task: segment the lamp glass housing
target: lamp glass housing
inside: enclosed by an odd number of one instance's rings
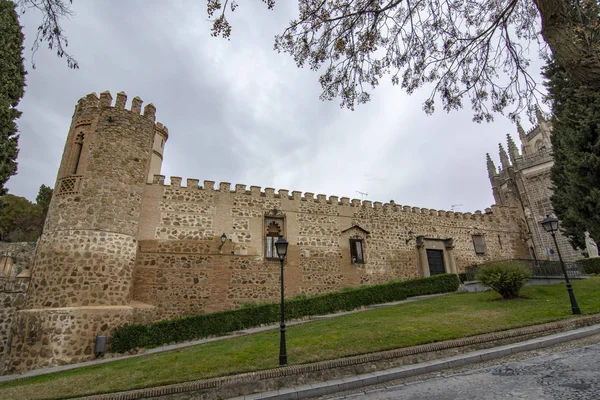
[[[541,221],[541,223],[546,232],[554,232],[558,231],[559,222],[557,218],[549,216],[548,217],[547,215],[545,219]]]
[[[224,232],[220,238],[222,244],[225,243],[225,242],[227,238],[226,234]]]
[[[288,243],[283,237],[281,237],[276,241],[275,245],[276,249],[278,255],[281,259],[286,256],[287,253]]]

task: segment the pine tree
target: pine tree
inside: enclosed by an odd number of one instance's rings
[[[553,130],[552,141],[554,157],[554,165],[552,171],[553,189],[552,204],[561,224],[562,229],[573,245],[585,249],[584,231],[589,231],[592,237],[600,242],[600,92],[589,86],[581,84],[571,76],[555,61],[551,60],[545,68],[544,74],[553,112]]]
[[[46,185],[42,184],[39,189],[38,194],[36,198],[36,205],[41,209],[43,218],[41,219],[44,221],[46,217],[50,203],[53,193],[53,189]]]
[[[15,3],[9,0],[0,0],[0,196],[6,193],[4,186],[8,179],[17,172],[16,160],[18,153],[18,132],[16,121],[21,114],[16,108],[24,93],[25,79],[26,72],[24,66],[22,54],[24,38],[15,8]]]

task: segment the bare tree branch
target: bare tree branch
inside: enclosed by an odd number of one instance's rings
[[[74,14],[69,8],[73,0],[17,0],[23,14],[32,9],[36,9],[42,13],[42,22],[38,27],[37,34],[31,49],[32,51],[32,67],[35,68],[34,58],[37,51],[42,43],[46,42],[50,50],[55,50],[58,57],[66,59],[68,67],[75,69],[79,68],[78,63],[72,55],[65,50],[68,45],[68,40],[61,26],[61,19],[70,17]]]

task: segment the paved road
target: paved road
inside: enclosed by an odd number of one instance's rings
[[[589,346],[503,364],[432,379],[365,391],[337,398],[377,400],[391,399],[414,400],[444,400],[467,399],[496,400],[576,400],[600,400],[600,343]]]

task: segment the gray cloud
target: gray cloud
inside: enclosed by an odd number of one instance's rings
[[[462,204],[461,212],[486,208],[493,202],[485,164],[485,152],[495,153],[499,142],[516,129],[501,115],[494,124],[472,124],[470,110],[426,116],[420,106],[430,92],[422,89],[410,97],[385,81],[373,93],[372,101],[353,112],[339,108],[337,102],[321,102],[317,73],[308,69],[297,69],[291,57],[273,52],[273,38],[294,15],[294,2],[283,2],[270,12],[259,2],[241,5],[231,18],[234,28],[232,41],[211,38],[203,2],[164,2],[156,1],[75,2],[72,9],[78,14],[65,24],[72,52],[82,67],[76,71],[68,70],[65,62],[42,48],[36,56],[37,70],[29,69],[27,92],[21,104],[19,173],[7,184],[12,193],[34,199],[40,183],[53,186],[74,106],[79,98],[94,91],[126,92],[130,99],[137,95],[157,107],[157,119],[169,127],[170,137],[166,146],[163,174],[285,189],[359,198],[357,191],[368,192],[371,200],[448,210],[452,204]],[[39,16],[28,12],[22,18],[28,42],[32,39]]]

